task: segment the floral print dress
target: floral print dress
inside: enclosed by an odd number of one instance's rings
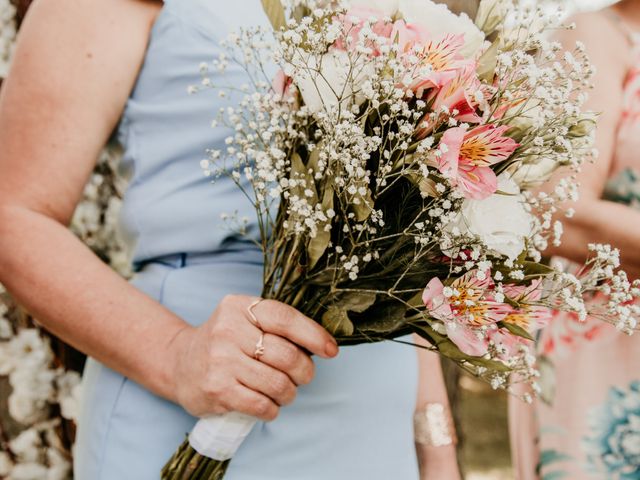
[[[542,394],[531,407],[516,399],[511,401],[510,420],[513,454],[517,480],[589,480],[640,480],[640,333],[630,336],[618,332],[614,327],[594,319],[581,322],[574,316],[559,312],[541,334],[539,348]],[[631,34],[636,62],[629,71],[625,83],[624,108],[619,124],[612,174],[605,188],[605,198],[625,204],[632,208],[640,208],[640,34]]]

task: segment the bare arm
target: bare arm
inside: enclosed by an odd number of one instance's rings
[[[449,401],[439,355],[427,350],[419,349],[418,353],[419,361],[419,386],[416,410],[423,410],[428,403],[441,403],[446,409],[450,409]],[[438,480],[442,479],[453,480],[461,478],[458,468],[456,446],[452,445],[435,447],[416,443],[416,448],[422,480]],[[415,337],[416,343],[424,344],[425,340]]]
[[[587,245],[594,242],[611,244],[621,249],[623,266],[634,277],[640,276],[640,251],[637,247],[640,236],[640,212],[619,204],[601,199],[605,184],[610,174],[616,145],[617,126],[621,115],[623,84],[629,62],[629,48],[628,41],[612,19],[606,17],[604,12],[579,15],[576,19],[577,29],[563,33],[560,39],[569,49],[579,40],[585,43],[590,57],[596,68],[595,87],[591,92],[587,108],[600,113],[598,121],[596,147],[599,152],[599,157],[595,164],[585,166],[580,176],[580,199],[575,206],[575,215],[570,219],[563,219],[565,233],[560,247],[550,248],[550,252],[582,263],[588,254]]]
[[[289,307],[266,301],[256,312],[267,317],[262,326],[272,334],[265,340],[272,343],[271,352],[288,354],[286,361],[277,356],[258,362],[252,359],[243,340],[258,338],[259,331],[249,322],[237,322],[251,298],[228,297],[202,328],[189,327],[184,321],[116,275],[75,238],[66,227],[99,152],[118,121],[144,57],[150,28],[160,5],[152,0],[36,0],[22,28],[12,69],[0,97],[0,282],[48,329],[67,342],[160,395],[178,403],[194,414],[239,410],[268,419],[277,416],[278,406],[292,401],[296,385],[309,382],[313,374],[312,360],[292,341],[325,358],[338,353],[327,332]],[[236,329],[228,327],[235,318]]]
[[[116,0],[102,6],[99,1],[36,1],[23,26],[12,71],[2,89],[0,103],[0,280],[47,328],[73,345],[140,381],[150,371],[150,387],[156,392],[169,397],[171,387],[167,369],[158,368],[162,363],[162,352],[184,323],[131,287],[97,259],[65,227],[69,220],[100,150],[117,122],[144,55],[148,32],[156,8],[151,2]],[[143,335],[151,339],[142,349],[137,341]],[[134,318],[144,311],[144,318]],[[152,319],[158,328],[151,328]]]

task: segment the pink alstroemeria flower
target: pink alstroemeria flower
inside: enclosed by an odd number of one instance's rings
[[[498,358],[507,361],[515,357],[523,347],[533,350],[534,342],[525,338],[515,335],[505,328],[496,328],[489,331],[488,335],[488,339],[496,348]]]
[[[481,91],[482,85],[477,76],[475,61],[466,64],[457,72],[457,76],[447,83],[443,85],[441,89],[434,94],[433,99],[433,111],[437,112],[441,111],[444,106],[450,112],[457,112],[454,118],[460,122],[473,123],[481,123],[481,117],[477,115],[478,102],[475,97],[477,92]]]
[[[523,328],[530,333],[534,333],[547,325],[550,321],[553,315],[552,310],[547,307],[535,304],[536,301],[540,300],[542,293],[541,280],[537,279],[527,286],[505,285],[504,290],[505,295],[520,305],[520,309],[511,307],[503,322],[513,324]]]
[[[279,99],[286,101],[293,96],[293,92],[292,88],[293,82],[292,78],[287,76],[281,68],[276,74],[272,82],[272,88],[276,94],[281,98]]]
[[[435,318],[443,322],[449,339],[458,346],[463,353],[473,356],[481,356],[487,353],[488,347],[488,340],[486,336],[486,330],[495,329],[495,324],[504,318],[508,311],[507,307],[503,304],[495,301],[492,295],[494,285],[487,271],[485,279],[478,279],[479,272],[475,270],[467,273],[454,281],[445,292],[445,287],[438,278],[433,278],[428,284],[423,293],[422,299],[430,314]]]
[[[481,123],[482,119],[477,113],[478,103],[476,99],[476,93],[481,91],[482,86],[477,76],[475,63],[465,65],[461,70],[454,71],[455,75],[440,87],[431,89],[426,100],[432,103],[431,109],[433,113],[427,114],[421,121],[417,129],[416,135],[418,139],[426,138],[442,120],[442,116],[446,111],[445,120],[452,118],[460,122],[475,124]]]
[[[333,45],[334,48],[345,51],[352,49],[357,45],[360,33],[364,25],[372,19],[376,19],[372,26],[372,30],[377,36],[388,39],[392,37],[392,33],[394,30],[394,25],[390,22],[384,20],[385,17],[384,12],[376,9],[362,6],[356,6],[349,9],[346,13],[338,18],[343,25],[343,30],[348,33],[350,40],[350,44],[346,45],[343,38],[339,38]],[[375,48],[373,50],[373,56],[380,56],[380,51]]]
[[[469,130],[465,127],[456,127],[448,129],[443,135],[440,142],[440,154],[437,158],[438,170],[462,191],[466,198],[479,199],[485,199],[497,191],[497,177],[490,166],[508,159],[518,146],[517,142],[510,138],[503,135],[509,128],[505,126],[497,127],[491,125],[485,125]]]
[[[422,98],[426,90],[434,88],[439,89],[460,77],[465,76],[472,71],[475,71],[475,62],[464,57],[460,52],[464,45],[464,35],[455,35],[451,34],[438,41],[425,41],[423,36],[422,49],[417,54],[421,60],[421,66],[411,84],[410,88],[414,91],[417,98]]]
[[[429,37],[428,32],[422,27],[415,24],[407,23],[403,20],[398,20],[393,23],[393,27],[389,37],[391,41],[397,41],[401,52],[407,53],[413,50],[415,46],[426,44]]]

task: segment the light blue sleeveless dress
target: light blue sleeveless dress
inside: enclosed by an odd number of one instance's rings
[[[192,324],[205,323],[223,296],[233,293],[259,295],[261,288],[261,256],[254,246],[225,229],[219,214],[235,212],[253,218],[252,208],[231,181],[223,179],[212,185],[202,174],[199,164],[207,148],[219,147],[229,132],[220,127],[211,128],[211,123],[223,101],[212,91],[188,96],[187,87],[200,81],[199,63],[218,57],[220,40],[238,27],[267,23],[259,0],[166,0],[153,28],[146,57],[135,87],[128,101],[118,133],[125,150],[123,167],[132,177],[124,202],[122,225],[134,248],[134,262],[137,272],[131,283]],[[313,384],[300,388],[295,404],[284,408],[274,422],[257,424],[230,464],[225,480],[412,480],[418,478],[411,420],[417,393],[417,357],[415,349],[392,342],[343,348],[335,360],[316,359],[317,374]],[[84,392],[75,457],[76,480],[156,480],[163,465],[197,421],[180,407],[154,395],[132,381],[89,358],[84,375]],[[241,69],[231,69],[225,76],[227,80],[239,84],[246,82]]]

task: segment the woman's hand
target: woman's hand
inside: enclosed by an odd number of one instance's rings
[[[246,296],[235,295],[225,297],[205,324],[199,327],[186,327],[178,333],[171,347],[175,367],[173,373],[176,400],[191,414],[201,417],[206,415],[238,411],[266,420],[275,420],[280,407],[291,403],[295,399],[297,386],[310,383],[314,375],[314,365],[309,353],[326,358],[336,357],[338,350],[337,344],[331,335],[318,324],[288,305],[272,300],[261,301],[251,309],[263,331],[253,323],[248,309],[257,298]],[[264,352],[258,360],[254,356],[262,331],[264,332]]]

